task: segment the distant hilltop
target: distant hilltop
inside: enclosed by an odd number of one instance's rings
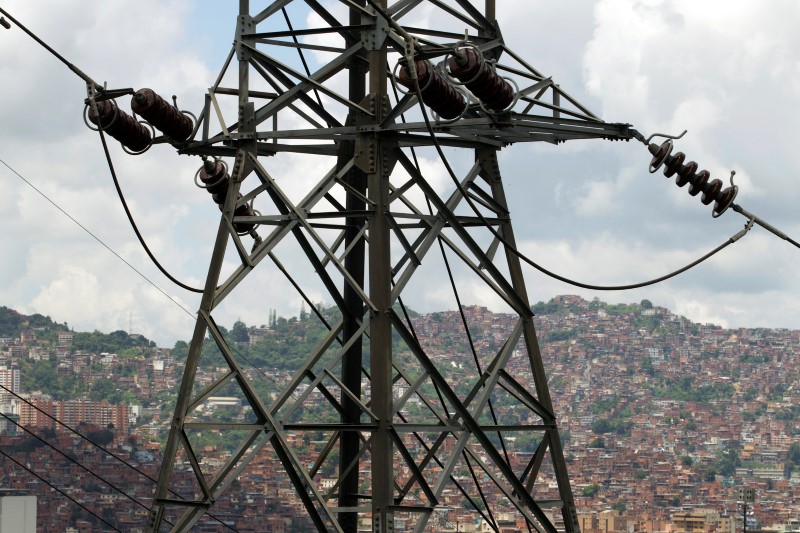
[[[7,307],[0,305],[0,344],[5,345],[13,343],[17,343],[28,346],[35,345],[44,349],[56,350],[59,346],[64,347],[69,346],[70,350],[82,350],[94,353],[115,353],[127,348],[155,348],[155,343],[139,334],[133,334],[120,330],[105,334],[97,330],[90,332],[75,332],[70,329],[67,322],[61,323],[56,322],[50,317],[39,314],[25,315]]]

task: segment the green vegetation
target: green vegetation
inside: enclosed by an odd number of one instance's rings
[[[614,433],[621,436],[629,435],[633,424],[621,418],[610,418],[612,419],[603,418],[595,420],[592,424],[592,431],[597,434],[601,434]]]
[[[587,497],[591,497],[595,495],[599,492],[599,485],[595,483],[596,484],[591,484],[585,487],[582,491],[582,495]]]
[[[112,353],[119,354],[127,349],[136,348],[140,349],[155,348],[155,343],[143,337],[137,336],[131,336],[125,331],[119,330],[108,334],[97,331],[90,333],[75,333],[72,345],[73,350],[96,354],[105,353]]]
[[[723,398],[731,397],[734,392],[734,387],[730,384],[703,384],[695,386],[695,376],[685,375],[679,378],[667,381],[659,385],[654,388],[654,396],[658,398],[666,398],[679,401],[692,401],[706,404],[713,400],[717,400]]]
[[[28,316],[19,313],[4,306],[0,306],[0,336],[17,338],[23,330],[30,329],[48,329],[64,331],[69,331],[66,324],[55,324],[49,316],[44,316],[40,314],[35,314]]]

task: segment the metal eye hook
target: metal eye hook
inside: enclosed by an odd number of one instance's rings
[[[682,138],[686,134],[688,130],[684,130],[681,134],[676,136],[662,133],[654,133],[643,142],[647,145],[655,137],[663,137],[663,138],[676,140]]]
[[[732,169],[729,180],[731,186],[735,186],[734,181],[734,177],[737,171],[733,170]]]

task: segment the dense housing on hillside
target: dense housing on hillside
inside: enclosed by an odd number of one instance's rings
[[[536,324],[560,426],[583,531],[732,530],[740,517],[736,494],[740,486],[755,487],[754,517],[764,526],[789,523],[800,515],[800,331],[780,329],[730,329],[694,323],[646,301],[637,304],[611,305],[564,295],[534,306]],[[179,378],[186,345],[180,342],[171,350],[157,348],[148,341],[119,331],[109,335],[77,333],[49,322],[34,326],[20,314],[16,330],[0,329],[0,382],[43,410],[99,437],[109,438],[108,446],[154,475],[159,463],[160,443],[170,422],[172,392]],[[236,493],[214,508],[219,514],[232,517],[271,516],[268,521],[239,518],[235,526],[241,531],[291,531],[306,523],[302,506],[285,478],[279,460],[267,454],[258,458],[255,470],[239,479]],[[318,337],[322,326],[308,313],[299,319],[275,319],[267,326],[249,327],[238,321],[229,334],[266,380],[279,384],[289,379],[294,363]],[[17,427],[17,435],[0,437],[1,448],[35,468],[118,521],[124,531],[135,531],[147,514],[96,480],[41,447]],[[463,366],[475,363],[459,311],[411,315],[419,340],[446,371],[455,389],[459,388]],[[15,413],[23,426],[37,427],[39,434],[54,435],[54,443],[123,484],[146,502],[152,491],[151,482],[101,454],[32,407],[18,401]],[[44,488],[42,483],[9,463],[4,465],[0,484],[41,495],[40,519],[53,526],[82,520],[91,526],[93,518]],[[497,351],[512,317],[474,305],[462,308],[478,359]],[[443,495],[449,510],[436,515],[437,531],[478,531],[479,524],[463,522],[460,494]],[[211,467],[228,452],[225,441],[216,441],[202,450],[203,463]],[[241,408],[236,399],[220,398],[203,407],[208,412],[221,408],[234,417]],[[209,365],[198,372],[198,385],[211,381],[225,369]],[[306,451],[324,444],[289,436],[301,459]],[[317,480],[322,489],[333,479],[322,471]],[[524,465],[528,457],[519,456],[511,464]],[[505,509],[497,508],[500,523]],[[6,423],[7,434],[16,428]],[[516,530],[512,519],[507,530]]]

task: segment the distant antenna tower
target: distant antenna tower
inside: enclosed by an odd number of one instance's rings
[[[462,502],[492,530],[499,531],[498,512],[513,512],[529,531],[579,531],[573,496],[516,246],[497,154],[500,149],[516,142],[542,141],[555,144],[574,139],[628,140],[634,135],[628,125],[603,122],[509,48],[500,35],[493,0],[480,9],[467,0],[346,1],[348,19],[341,19],[319,2],[279,0],[251,12],[248,0],[241,0],[233,48],[193,128],[185,124],[178,138],[167,139],[183,153],[205,158],[196,178],[223,211],[162,466],[148,531],[161,531],[169,517],[172,531],[188,531],[265,448],[278,458],[316,530],[356,533],[360,519],[371,520],[373,532],[390,532],[401,519],[406,530],[421,531],[447,502]],[[289,381],[275,385],[269,397],[213,320],[214,311],[267,258],[294,282],[312,312],[318,310],[276,256],[280,248],[291,242],[302,251],[341,318],[322,317],[331,330]],[[414,283],[432,275],[445,276],[438,252],[494,292],[518,317],[497,349],[468,348],[471,369],[455,383],[418,337],[404,310]],[[298,175],[273,175],[270,157],[301,153],[326,165],[300,201],[293,200],[285,189]],[[212,468],[199,457],[195,436],[208,430],[241,436],[232,456]],[[210,395],[239,396],[248,408],[246,421],[201,419],[198,409]],[[197,388],[196,372],[208,356],[200,351],[207,333],[215,340],[230,371],[209,385]],[[420,157],[438,158],[446,150],[458,155],[453,184],[438,190],[420,166]],[[316,23],[310,27],[292,26],[287,9],[299,3],[310,9]],[[179,475],[192,477],[195,496],[181,500],[169,494]],[[142,151],[145,135],[134,124],[120,135],[132,151]],[[144,110],[158,95],[134,95],[139,114],[166,133]],[[220,277],[229,244],[240,266],[226,278]],[[301,456],[293,442],[305,434],[311,456]],[[325,58],[322,66],[311,71],[308,51]],[[153,118],[164,119],[168,108],[157,102]],[[171,113],[170,126],[183,121],[179,113]],[[431,21],[427,27],[413,26],[424,17]],[[323,487],[321,477],[335,479]]]

